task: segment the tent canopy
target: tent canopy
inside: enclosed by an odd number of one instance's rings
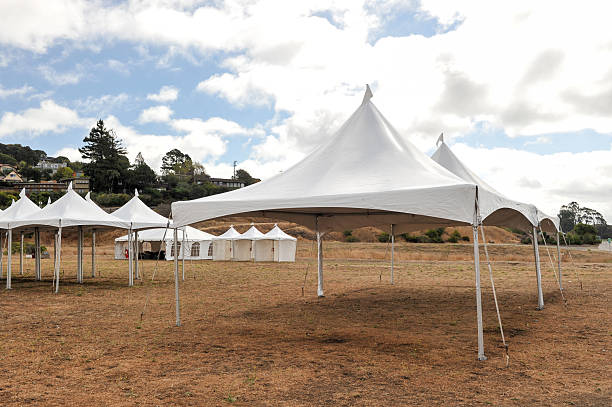
[[[164,227],[169,224],[169,220],[153,210],[141,201],[136,190],[133,198],[131,199],[121,207],[112,213],[112,215],[130,224],[133,230]]]
[[[297,239],[296,238],[289,235],[280,229],[276,223],[273,228],[263,236],[260,240],[284,240],[297,241]]]
[[[414,146],[402,138],[371,101],[371,93],[368,86],[363,102],[334,136],[304,159],[286,171],[272,178],[234,191],[193,200],[172,203],[172,212],[175,225],[179,226],[233,214],[252,214],[283,219],[321,230],[339,230],[369,225],[396,225],[397,232],[421,229],[432,225],[471,224],[475,222],[475,209],[476,185],[461,179],[433,161]]]
[[[70,182],[66,194],[54,202],[35,213],[14,222],[15,227],[28,226],[44,226],[53,228],[77,226],[94,226],[120,228],[129,228],[129,223],[123,221],[108,213],[103,210],[92,205],[84,199],[72,189],[72,185]]]
[[[261,232],[253,225],[245,232],[234,239],[235,240],[255,240],[260,239],[264,237],[264,234]]]
[[[241,236],[241,234],[234,229],[233,225],[231,225],[229,229],[227,231],[222,234],[218,236],[213,236],[213,240],[235,240]]]
[[[555,232],[558,227],[558,220],[543,214],[533,205],[523,203],[512,200],[508,198],[496,190],[479,177],[466,166],[452,151],[444,141],[442,134],[438,140],[440,144],[432,156],[432,159],[451,172],[466,181],[478,185],[479,189],[479,204],[481,216],[484,223],[489,225],[513,227],[527,231],[531,231],[534,226],[538,226],[543,219],[548,219],[551,223],[545,225],[548,230],[552,226],[551,232]]]
[[[5,229],[12,228],[15,221],[22,219],[35,214],[41,211],[39,207],[27,197],[24,189],[19,193],[20,199],[16,202],[12,202],[11,206],[4,211],[0,213],[0,228]]]
[[[168,228],[154,228],[143,230],[138,232],[138,241],[160,241],[173,242],[173,229]],[[189,226],[178,229],[178,240],[182,242],[183,236],[183,229],[186,229],[185,240],[190,241],[209,241],[213,239],[214,235],[208,233]],[[128,241],[128,234],[115,239],[116,242]]]

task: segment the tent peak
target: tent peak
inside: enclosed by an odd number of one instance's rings
[[[91,201],[91,193],[92,192],[88,191],[85,197],[85,199],[89,201],[90,199]]]
[[[134,196],[137,197],[139,196],[139,194],[137,189],[136,187]]]
[[[73,188],[72,185],[72,181],[70,182],[69,183],[67,187],[67,191],[70,190],[74,189]]]
[[[444,140],[443,131],[438,138],[436,142],[436,146],[438,146],[440,144],[444,144]]]
[[[22,188],[22,189],[19,194],[20,197],[22,198],[26,196],[26,192],[25,188]]]
[[[366,88],[364,96],[362,102],[362,104],[364,104],[370,101],[370,100],[373,96],[373,94],[370,88],[369,84],[366,84]]]

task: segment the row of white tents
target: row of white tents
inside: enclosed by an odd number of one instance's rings
[[[396,234],[438,227],[468,225],[473,227],[476,314],[479,360],[485,360],[483,337],[479,247],[479,233],[484,236],[484,225],[512,227],[524,230],[532,235],[536,268],[538,307],[544,308],[538,245],[538,234],[544,231],[557,235],[557,254],[559,271],[561,266],[558,235],[559,219],[546,215],[533,205],[519,202],[509,199],[485,183],[460,162],[443,142],[432,158],[428,157],[401,136],[371,102],[372,94],[368,85],[360,106],[331,138],[293,167],[269,179],[238,190],[189,201],[172,203],[172,214],[175,226],[183,226],[206,220],[235,214],[270,217],[298,223],[316,231],[318,252],[318,296],[323,297],[323,265],[322,236],[329,231],[338,231],[367,226],[390,228],[392,243]],[[180,308],[178,283],[176,279],[176,323],[180,326]],[[393,283],[393,248],[391,264],[391,283]],[[175,269],[178,276],[178,264],[175,260]]]
[[[235,261],[294,262],[297,244],[297,239],[282,231],[277,224],[270,231],[264,234],[254,226],[242,234],[236,231],[233,226],[220,236],[215,236],[209,233],[187,226],[178,230],[178,260],[196,260]],[[156,253],[163,251],[165,260],[174,260],[174,249],[172,232],[167,228],[156,228],[142,231],[138,235],[136,252],[140,254],[145,252]],[[115,259],[125,259],[128,252],[129,234],[115,239]]]

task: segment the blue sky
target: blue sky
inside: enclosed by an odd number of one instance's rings
[[[365,83],[372,84],[377,106],[408,140],[430,155],[439,132],[444,132],[449,144],[481,177],[516,199],[527,198],[553,212],[564,202],[576,199],[612,215],[612,196],[600,191],[612,185],[600,178],[583,188],[571,188],[590,174],[609,174],[608,158],[612,159],[612,120],[608,106],[612,90],[610,33],[603,29],[605,11],[590,5],[579,10],[555,6],[556,19],[550,19],[550,4],[519,3],[496,6],[459,1],[449,4],[427,1],[327,1],[285,2],[277,0],[227,1],[170,0],[111,2],[10,0],[0,3],[0,14],[7,16],[0,30],[0,143],[19,143],[76,158],[83,138],[100,117],[123,139],[132,160],[140,150],[149,164],[157,169],[164,152],[177,147],[204,164],[211,176],[229,176],[233,160],[256,176],[265,178],[289,167],[332,134],[359,104]],[[516,163],[528,160],[517,168],[501,168],[499,162]],[[567,22],[576,28],[568,34]]]

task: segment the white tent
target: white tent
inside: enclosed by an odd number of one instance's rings
[[[214,236],[208,233],[189,226],[178,229],[178,247],[179,259],[195,260],[212,259],[212,240]],[[138,241],[141,252],[148,252],[152,253],[156,256],[160,249],[164,251],[166,260],[174,260],[173,239],[173,230],[165,228],[156,228],[144,230],[138,233]],[[126,252],[128,248],[128,234],[115,239],[115,259],[126,259]],[[183,240],[183,229],[187,229],[185,235]]]
[[[478,359],[485,359],[483,342],[478,239],[477,227],[480,223],[479,188],[477,184],[463,180],[432,160],[403,138],[371,102],[372,94],[368,86],[361,105],[330,139],[296,165],[272,178],[241,189],[190,201],[172,203],[172,212],[175,225],[184,225],[228,215],[245,214],[272,217],[300,223],[316,231],[318,246],[318,295],[323,297],[322,236],[326,231],[349,229],[364,226],[391,226],[392,234],[440,226],[473,225],[478,345]],[[515,213],[504,210],[503,206],[495,207],[486,205],[484,217],[495,216],[510,225],[525,224],[522,218],[514,222]]]
[[[294,262],[295,258],[297,243],[297,239],[289,235],[283,231],[275,224],[272,229],[254,242],[254,261],[261,261],[288,262]]]
[[[150,208],[140,200],[136,189],[134,196],[120,208],[111,213],[113,215],[122,220],[130,223],[128,237],[131,241],[127,243],[128,247],[128,275],[129,285],[132,286],[134,282],[134,269],[136,279],[140,279],[139,266],[139,255],[134,256],[134,251],[139,254],[142,250],[139,243],[133,244],[141,241],[138,237],[139,230],[151,228],[167,227],[170,225],[170,221]],[[135,234],[131,233],[136,230]]]
[[[265,235],[254,226],[251,226],[247,231],[233,239],[234,245],[234,249],[233,256],[232,260],[237,261],[248,261],[254,259],[254,242],[258,239],[262,238]]]
[[[11,290],[12,266],[12,235],[15,221],[35,214],[42,210],[26,196],[25,189],[19,193],[20,198],[17,202],[13,202],[10,207],[0,213],[0,229],[7,229],[7,275],[6,288]],[[35,240],[37,241],[36,262],[36,279],[40,281],[40,247],[39,232],[37,228],[35,231]],[[24,233],[23,228],[20,231],[20,274],[23,274],[24,242]],[[2,255],[3,247],[1,243],[2,239],[0,237],[0,259]],[[0,260],[0,274],[1,276],[3,266]]]
[[[213,237],[213,261],[225,261],[233,259],[234,244],[234,240],[240,236],[241,234],[234,229],[232,224],[229,229],[221,235]]]
[[[560,221],[557,217],[551,217],[538,210],[535,206],[517,202],[506,197],[494,189],[469,169],[451,150],[444,141],[443,134],[438,139],[439,146],[431,158],[450,171],[466,181],[474,183],[479,186],[479,204],[481,208],[502,208],[489,217],[483,217],[482,225],[507,226],[518,228],[531,234],[535,260],[538,301],[538,309],[544,309],[544,303],[542,290],[537,227],[557,235],[557,251],[560,255],[559,237],[558,233]],[[561,276],[561,264],[558,260],[559,276]],[[506,216],[499,217],[502,212]],[[561,288],[561,279],[559,283]]]
[[[84,228],[129,228],[129,223],[123,221],[86,201],[72,189],[71,182],[64,196],[37,212],[13,222],[15,228],[21,227],[44,228],[57,230],[56,239],[55,268],[54,276],[55,282],[55,292],[59,292],[59,273],[61,262],[61,243],[62,229],[69,227],[77,227],[79,240],[77,254],[77,281],[82,284],[83,278],[83,253],[82,249]]]

